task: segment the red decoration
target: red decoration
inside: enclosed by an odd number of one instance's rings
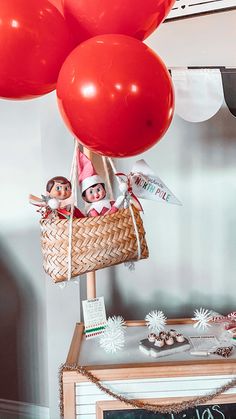
[[[86,0],[64,0],[64,8],[65,16],[79,43],[97,35],[108,34],[125,34],[136,38],[142,40],[149,36],[160,24],[168,14],[176,0]]]
[[[154,145],[164,135],[170,124],[173,114],[174,97],[171,79],[168,71],[161,59],[149,48],[141,42],[133,38],[123,35],[103,35],[91,39],[78,46],[67,58],[61,69],[58,80],[57,93],[60,111],[67,125],[74,135],[88,148],[102,155],[117,157],[128,157],[144,152]]]
[[[0,97],[12,99],[28,99],[42,95],[55,89],[59,71],[63,62],[74,46],[64,18],[57,8],[53,4],[47,0],[1,0],[0,5],[0,55],[1,59],[0,64]]]

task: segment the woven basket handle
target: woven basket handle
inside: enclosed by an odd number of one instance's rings
[[[71,207],[71,216],[69,222],[68,246],[68,276],[67,278],[70,282],[72,271],[72,244],[73,226],[73,222],[74,202],[77,201],[77,160],[78,142],[76,138],[74,138],[74,150],[71,168],[70,174],[70,178],[72,187],[72,191],[73,203]],[[95,270],[91,272],[87,273],[87,299],[91,299],[96,298],[96,277]],[[91,152],[87,149],[84,148],[83,151],[86,156],[91,159]]]

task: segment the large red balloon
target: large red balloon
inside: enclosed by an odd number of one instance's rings
[[[144,39],[154,31],[166,17],[176,0],[64,0],[64,10],[65,16],[73,32],[77,39],[77,44],[96,35],[109,34],[123,34],[135,37],[140,40]]]
[[[74,44],[64,18],[57,8],[47,0],[0,0],[0,97],[12,99],[28,99],[42,95],[55,89],[58,75],[62,64],[67,56],[73,48]]]
[[[174,97],[172,83],[169,73],[161,59],[149,48],[139,40],[123,35],[104,35],[93,38],[79,45],[67,58],[60,72],[57,87],[57,92],[59,107],[66,124],[75,136],[88,148],[103,155],[117,157],[124,157],[136,155],[152,147],[164,134],[168,128],[172,118]]]
[[[48,0],[60,11],[63,15],[63,9],[62,0]]]

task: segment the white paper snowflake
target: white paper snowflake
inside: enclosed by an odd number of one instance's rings
[[[166,323],[167,318],[161,310],[154,310],[156,311],[151,311],[147,316],[146,314],[145,320],[147,323],[147,325],[151,332],[156,333],[160,332],[160,331],[164,330]]]
[[[197,328],[205,330],[210,327],[211,327],[211,324],[209,323],[212,319],[212,311],[210,311],[206,309],[201,308],[198,310],[197,308],[194,312],[194,317],[192,318],[196,323],[194,324],[194,328]]]
[[[114,353],[120,350],[124,347],[125,339],[125,330],[126,328],[125,323],[123,317],[119,316],[112,316],[114,317],[109,317],[107,323],[106,327],[103,333],[101,334],[99,342],[100,346],[107,352],[110,353]]]

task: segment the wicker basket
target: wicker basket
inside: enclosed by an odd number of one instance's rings
[[[73,220],[72,251],[72,277],[128,261],[137,260],[138,254],[138,245],[131,213],[130,208],[122,209],[113,214],[94,217],[90,217]],[[68,236],[69,224],[68,220],[55,220],[45,219],[40,221],[41,227],[42,248],[44,263],[43,263],[45,272],[50,275],[55,282],[59,282],[67,280],[68,268]],[[148,258],[148,249],[145,237],[145,233],[139,212],[133,207],[133,212],[137,227],[141,248],[141,259]]]

